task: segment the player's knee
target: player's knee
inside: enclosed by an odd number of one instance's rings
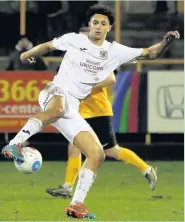
[[[68,156],[71,156],[76,157],[81,156],[81,152],[77,147],[70,144],[69,143],[68,150]]]
[[[62,117],[62,116],[64,112],[64,111],[63,107],[55,107],[57,108],[50,109],[45,112],[48,112],[50,116],[52,119],[56,119],[56,120]]]
[[[92,155],[96,162],[98,163],[102,163],[105,159],[105,154],[103,150],[101,149],[97,149],[99,150],[95,150],[97,151],[92,154]]]
[[[63,114],[64,113],[64,109],[61,105],[61,107],[57,107],[54,111],[53,113],[56,118],[60,118]]]

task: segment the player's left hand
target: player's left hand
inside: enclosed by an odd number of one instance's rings
[[[180,35],[178,31],[177,30],[175,31],[171,31],[167,32],[165,36],[164,37],[165,42],[168,44],[169,44],[176,39],[179,39],[180,37]]]

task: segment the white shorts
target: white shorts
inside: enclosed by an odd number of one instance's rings
[[[56,95],[64,97],[65,101],[65,105],[64,112],[63,116],[58,120],[52,124],[55,128],[61,132],[68,141],[72,144],[75,137],[79,132],[84,131],[91,131],[92,129],[90,126],[78,112],[80,101],[76,98],[69,94],[67,91],[60,88],[56,86],[52,83],[50,83],[40,92],[38,100],[41,107],[42,111],[44,111],[47,105],[52,98]]]

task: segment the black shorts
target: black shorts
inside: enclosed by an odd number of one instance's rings
[[[103,147],[103,149],[108,149],[112,148],[117,145],[117,142],[115,134],[113,127],[112,116],[103,116],[99,117],[87,118],[86,120],[88,123],[92,128],[95,132],[99,139]]]

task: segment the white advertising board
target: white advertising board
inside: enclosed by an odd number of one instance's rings
[[[148,97],[147,95],[148,101],[148,124],[147,128],[149,133],[184,133],[184,71],[173,71],[149,71],[148,74]]]

